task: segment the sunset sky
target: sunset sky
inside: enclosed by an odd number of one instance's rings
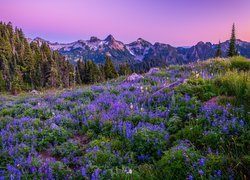
[[[140,37],[144,38],[152,43],[157,42],[167,43],[176,46],[186,46],[195,44],[199,41],[209,41],[215,43],[229,39],[232,24],[235,23],[236,27],[237,38],[250,42],[250,0],[0,0],[0,21],[6,22],[11,21],[14,25],[22,28],[27,37],[34,38],[38,36],[53,42],[71,42],[80,39],[88,39],[92,36],[96,36],[103,39],[110,33],[118,40],[128,43],[133,41]]]

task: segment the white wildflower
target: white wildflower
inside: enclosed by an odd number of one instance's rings
[[[130,108],[132,111],[133,107],[133,104],[131,102],[130,104]]]

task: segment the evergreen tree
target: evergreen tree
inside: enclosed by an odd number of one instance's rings
[[[0,70],[0,92],[6,91],[6,85],[3,77],[2,70]]]
[[[221,44],[220,40],[219,43],[220,44],[218,44],[215,57],[222,57]]]
[[[82,84],[81,76],[81,72],[80,65],[81,61],[79,59],[77,62],[76,69],[76,73],[75,71],[76,75],[74,76],[76,76],[75,81],[76,79],[76,84],[80,85],[81,84]]]
[[[11,90],[13,95],[17,95],[20,90],[21,92],[22,86],[22,81],[23,83],[22,78],[22,76],[19,69],[17,67],[14,76],[13,74],[12,86]]]
[[[40,89],[45,87],[50,88],[74,86],[75,80],[79,84],[85,83],[89,84],[99,82],[104,80],[104,66],[99,66],[92,61],[83,62],[79,61],[76,67],[72,65],[62,56],[56,51],[51,50],[47,43],[43,43],[41,46],[35,41],[28,43],[27,39],[26,39],[22,30],[17,28],[13,29],[11,22],[7,24],[0,22],[0,91],[9,91],[15,94],[22,90]],[[112,78],[117,75],[111,60],[107,66],[109,70],[109,77]]]
[[[228,57],[237,56],[238,54],[236,47],[236,41],[235,28],[235,24],[233,24],[231,36],[230,41],[228,53]]]
[[[108,56],[106,56],[106,60],[104,66],[105,77],[106,79],[110,79],[117,78],[118,74],[110,57]]]
[[[123,64],[121,64],[119,68],[119,75],[130,75],[131,74],[131,70],[129,64],[127,63]]]

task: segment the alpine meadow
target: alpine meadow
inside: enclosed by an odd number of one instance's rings
[[[76,0],[34,1],[0,0],[0,180],[62,180],[188,180],[205,179],[218,180],[222,179],[239,180],[250,180],[250,26],[249,22],[250,12],[250,2],[242,0],[201,1],[195,0],[165,0],[153,1],[149,0],[127,1]]]

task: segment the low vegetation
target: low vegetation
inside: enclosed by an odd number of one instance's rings
[[[64,91],[56,95],[47,94],[32,96],[27,95],[14,97],[1,96],[0,104],[0,176],[9,179],[106,179],[248,179],[250,166],[250,106],[250,76],[249,67],[250,61],[241,57],[233,57],[229,59],[215,59],[183,66],[172,66],[157,73],[145,75],[145,77],[132,82],[126,82],[123,78],[87,88],[81,88],[70,91]],[[182,84],[167,89],[165,84],[171,84],[179,79],[184,79]]]

